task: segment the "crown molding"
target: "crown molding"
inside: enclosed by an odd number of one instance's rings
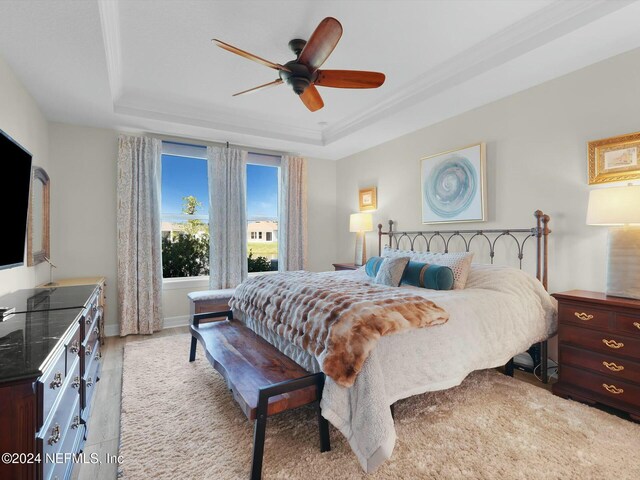
[[[315,146],[324,146],[320,131],[287,125],[264,119],[235,114],[231,112],[222,113],[218,110],[216,115],[211,114],[200,111],[186,111],[186,109],[177,109],[173,111],[167,107],[160,109],[145,107],[133,104],[128,104],[120,101],[114,103],[114,113],[135,117],[204,128],[211,130],[231,132],[243,135],[257,136]]]
[[[336,141],[404,109],[422,102],[442,92],[489,71],[586,25],[604,16],[631,4],[635,0],[591,0],[582,2],[568,1],[555,2],[537,12],[526,17],[439,65],[407,84],[398,91],[370,108],[330,126],[324,132],[323,139],[326,146]]]
[[[509,62],[634,2],[634,0],[569,0],[557,1],[515,23],[426,72],[375,104],[343,119],[323,129],[310,129],[232,111],[223,111],[215,107],[203,108],[169,103],[164,99],[144,99],[140,93],[124,91],[120,35],[119,0],[98,0],[113,107],[115,113],[133,117],[244,135],[249,135],[319,147],[328,146],[382,120],[425,101]]]
[[[114,103],[121,96],[123,87],[122,72],[122,61],[120,35],[119,0],[98,0],[98,5],[106,58],[106,63],[112,99]]]

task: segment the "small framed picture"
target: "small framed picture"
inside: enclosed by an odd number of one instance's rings
[[[588,184],[596,184],[635,180],[640,178],[640,132],[588,142]]]
[[[377,209],[377,202],[376,187],[370,187],[372,188],[359,189],[359,211],[366,211],[373,210]]]

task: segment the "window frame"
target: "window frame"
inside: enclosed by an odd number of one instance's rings
[[[197,158],[208,162],[207,153],[207,146],[219,146],[220,143],[191,141],[188,139],[160,136],[162,143],[162,148],[161,155],[170,155],[191,158]],[[278,199],[277,220],[278,226],[280,223],[280,216],[281,180],[282,182],[281,172],[282,154],[278,152],[273,152],[251,148],[247,150],[247,159],[246,164],[277,167],[278,171]],[[191,291],[208,289],[209,283],[209,275],[202,276],[174,277],[162,278],[163,286],[163,290],[178,290],[183,289]],[[274,271],[267,272],[254,272],[248,273],[249,277],[278,273]]]

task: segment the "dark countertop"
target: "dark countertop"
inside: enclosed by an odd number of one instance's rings
[[[92,293],[97,287],[97,285],[84,285],[82,286],[72,286],[48,288],[39,288],[18,290],[12,293],[5,295],[0,298],[0,308],[15,308],[14,313],[40,311],[47,311],[74,308],[82,308],[90,299]]]
[[[0,323],[0,382],[8,381],[26,378],[34,378],[40,375],[43,362],[68,330],[83,308],[71,308],[63,310],[39,311],[16,314]]]

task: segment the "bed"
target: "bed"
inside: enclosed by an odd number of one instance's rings
[[[556,331],[556,304],[546,291],[547,286],[549,218],[540,211],[535,211],[536,226],[528,229],[395,232],[391,221],[387,231],[378,228],[379,254],[383,254],[383,237],[387,238],[389,247],[409,247],[407,252],[414,252],[421,243],[426,251],[432,251],[438,242],[448,253],[456,243],[467,253],[477,246],[487,254],[488,264],[473,263],[465,288],[460,290],[438,291],[409,286],[393,287],[396,291],[426,298],[445,310],[450,316],[446,323],[428,328],[419,328],[381,337],[366,359],[352,385],[347,388],[327,376],[321,404],[323,416],[345,436],[364,470],[371,473],[392,455],[396,437],[391,409],[394,402],[413,395],[450,388],[460,384],[471,371],[506,365],[516,355],[539,343],[543,359],[546,359],[546,339]],[[317,358],[273,331],[268,326],[240,309],[234,308],[234,316],[308,371],[315,373],[322,370]],[[325,272],[314,278],[339,282],[345,280],[366,284],[372,281],[363,269],[352,271]],[[505,249],[513,254],[518,268],[496,264],[496,249],[507,241]],[[527,249],[535,250],[534,264],[535,277],[524,272],[522,268]],[[542,375],[546,375],[546,364],[542,364]]]

